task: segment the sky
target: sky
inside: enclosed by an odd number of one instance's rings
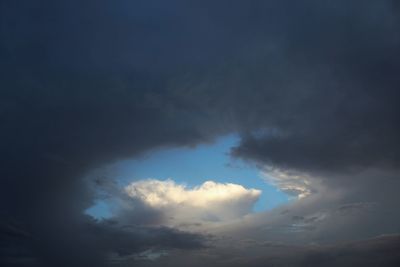
[[[153,151],[134,159],[120,161],[97,171],[101,173],[107,172],[123,186],[138,180],[152,179],[163,180],[171,179],[180,184],[183,184],[190,188],[195,187],[207,181],[211,180],[220,183],[233,183],[242,185],[247,188],[253,188],[263,191],[254,206],[254,211],[261,211],[271,209],[284,203],[290,202],[291,197],[280,190],[266,179],[254,164],[246,163],[239,159],[234,159],[229,156],[230,149],[237,145],[239,141],[239,137],[235,134],[230,134],[208,143],[186,148],[165,148],[161,150]],[[112,216],[112,209],[107,201],[100,201],[86,211],[87,213],[97,218],[108,218]],[[94,173],[90,175],[98,175],[100,174]]]
[[[0,266],[118,266],[208,266],[212,267],[267,266],[400,266],[400,230],[399,195],[400,181],[400,108],[398,104],[400,77],[400,5],[394,0],[371,1],[345,0],[330,1],[194,0],[134,0],[0,1]]]

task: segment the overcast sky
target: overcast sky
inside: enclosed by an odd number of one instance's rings
[[[400,266],[400,260],[400,164],[400,7],[396,0],[365,1],[347,0],[264,1],[260,0],[144,0],[14,1],[0,0],[0,265],[5,266],[118,266],[256,266]]]

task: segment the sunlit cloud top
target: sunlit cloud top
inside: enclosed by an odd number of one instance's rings
[[[205,181],[202,185],[191,188],[186,187],[185,185],[177,184],[171,179],[163,181],[151,179],[134,182],[125,187],[126,194],[133,198],[143,202],[151,208],[167,213],[176,220],[181,221],[187,220],[194,221],[222,221],[236,219],[247,214],[251,213],[254,205],[261,195],[261,191],[256,189],[247,189],[241,185],[230,183],[217,183],[213,181]]]

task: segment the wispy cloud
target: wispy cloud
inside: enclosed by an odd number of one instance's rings
[[[271,183],[281,190],[289,195],[297,197],[300,199],[308,196],[313,193],[314,190],[311,183],[312,178],[308,174],[299,172],[300,171],[286,170],[269,166],[265,166],[261,172],[262,177],[267,181],[265,182]]]

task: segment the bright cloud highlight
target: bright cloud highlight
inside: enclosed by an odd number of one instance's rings
[[[253,206],[261,195],[261,191],[256,189],[247,189],[240,185],[229,183],[218,183],[211,181],[205,181],[202,185],[192,188],[188,188],[184,185],[176,184],[173,180],[169,179],[164,181],[153,179],[148,179],[131,183],[125,189],[126,193],[131,197],[142,202],[150,208],[162,212],[175,222],[183,222],[212,221],[217,222],[236,219],[252,212]]]
[[[289,195],[295,196],[300,199],[308,196],[312,193],[313,189],[311,186],[311,182],[312,178],[307,174],[296,171],[282,170],[284,169],[274,168],[269,166],[265,166],[262,172],[262,175],[267,182],[271,183],[279,188],[283,192]]]

